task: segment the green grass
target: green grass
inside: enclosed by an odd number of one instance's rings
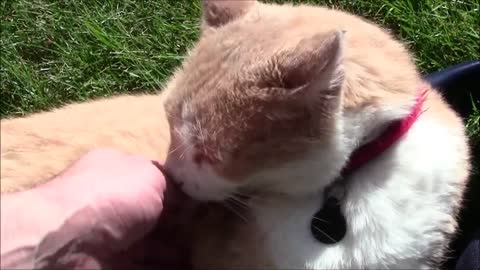
[[[2,49],[1,62],[0,115],[18,115],[50,108],[66,102],[81,101],[91,98],[129,92],[139,92],[150,91],[160,87],[175,66],[179,64],[186,49],[196,37],[198,32],[197,21],[201,10],[189,1],[132,1],[77,1],[7,0],[1,2],[1,45]]]

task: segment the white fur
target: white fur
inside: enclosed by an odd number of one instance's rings
[[[236,186],[218,176],[207,166],[200,167],[192,161],[193,154],[187,150],[183,157],[174,162],[170,162],[166,163],[166,168],[173,173],[174,179],[181,179],[187,181],[181,182],[183,191],[195,199],[207,201],[221,201],[226,199],[235,190]]]
[[[310,232],[310,221],[315,212],[320,208],[322,201],[322,194],[301,198],[277,199],[263,200],[254,207],[258,223],[267,237],[267,248],[277,269],[365,269],[423,269],[428,267],[425,260],[434,246],[445,241],[443,233],[438,228],[451,224],[452,212],[452,202],[447,199],[456,192],[458,165],[451,160],[460,160],[458,136],[452,136],[445,127],[427,119],[420,119],[403,140],[389,150],[380,158],[369,163],[350,178],[343,210],[347,218],[348,230],[346,237],[340,242],[334,245],[325,245],[315,241]]]

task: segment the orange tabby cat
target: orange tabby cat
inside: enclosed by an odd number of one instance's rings
[[[30,188],[53,177],[63,170],[71,163],[90,150],[100,147],[111,147],[134,154],[142,154],[152,159],[164,161],[169,147],[169,127],[162,104],[167,92],[156,95],[121,96],[78,104],[73,104],[48,112],[37,113],[23,118],[1,119],[1,192],[10,192]]]
[[[126,96],[67,106],[52,112],[35,114],[26,118],[1,120],[1,155],[2,192],[27,188],[50,178],[83,153],[94,147],[110,146],[166,162],[166,167],[183,185],[185,191],[194,197],[207,200],[223,200],[239,192],[253,192],[245,222],[218,209],[196,226],[198,243],[194,257],[197,269],[262,268],[290,269],[367,268],[435,268],[443,258],[449,238],[456,228],[456,217],[469,171],[469,153],[462,121],[435,90],[428,87],[423,113],[406,136],[381,157],[353,174],[347,187],[348,193],[342,208],[349,224],[345,238],[332,247],[315,241],[308,228],[310,220],[322,202],[322,190],[335,180],[356,148],[376,138],[389,123],[407,116],[414,106],[418,89],[424,84],[407,49],[379,27],[354,15],[320,7],[265,4],[255,1],[205,1],[201,37],[182,66],[174,75],[164,92],[158,96]]]
[[[172,131],[171,148],[181,150],[169,152],[165,167],[182,185],[184,191],[197,199],[217,201],[237,199],[238,194],[252,196],[246,203],[250,210],[245,225],[229,232],[233,239],[211,245],[216,254],[232,254],[223,266],[236,265],[244,268],[309,269],[428,269],[437,267],[444,258],[450,237],[456,230],[456,218],[469,172],[469,151],[463,122],[436,91],[423,81],[408,50],[387,32],[374,24],[351,14],[309,5],[267,4],[254,1],[206,1],[200,39],[169,86],[171,93],[165,103]],[[346,220],[346,232],[341,241],[330,244],[317,240],[311,232],[312,218],[324,223],[330,221],[314,216],[322,205],[326,188],[333,183],[339,185],[344,194],[339,207]],[[372,141],[385,140],[383,131],[402,119],[417,118],[410,129],[384,152],[353,172],[342,182],[342,172],[357,149]],[[256,261],[259,251],[267,261]]]

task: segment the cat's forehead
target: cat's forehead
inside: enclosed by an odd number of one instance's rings
[[[232,106],[240,106],[242,102],[261,102],[257,88],[282,87],[283,81],[278,79],[280,73],[286,73],[276,64],[282,52],[295,50],[300,41],[306,38],[315,36],[319,32],[314,28],[305,26],[304,20],[295,15],[286,15],[281,18],[259,11],[261,12],[252,12],[245,18],[234,21],[222,27],[203,31],[198,41],[188,55],[181,68],[176,74],[174,95],[175,105],[184,110],[183,115],[196,114],[198,110],[220,111],[231,110]],[[299,61],[295,56],[290,56],[289,60],[294,64]],[[244,107],[241,111],[247,111],[249,107]],[[259,104],[255,104],[257,109]]]
[[[287,29],[277,28],[268,24],[259,22],[258,24],[232,24],[211,33],[205,33],[201,38],[197,46],[199,52],[208,52],[212,53],[214,57],[231,59],[243,64],[251,63],[256,60],[267,59],[290,44],[295,44],[293,35],[290,39],[285,38],[286,33],[294,34]]]
[[[185,62],[181,70],[178,71],[175,85],[176,99],[176,105],[184,107],[183,114],[187,114],[193,110],[203,106],[207,103],[218,102],[223,103],[228,102],[232,102],[232,95],[242,95],[249,82],[255,81],[260,78],[255,78],[253,71],[257,65],[268,60],[267,54],[267,50],[257,44],[251,46],[238,44],[235,39],[216,42],[217,41],[205,40],[199,42],[194,50]]]
[[[179,72],[176,87],[178,92],[182,92],[184,103],[201,103],[215,100],[223,102],[225,99],[229,99],[231,95],[242,95],[246,93],[243,90],[250,84],[263,79],[256,72],[259,67],[270,61],[277,50],[278,44],[273,41],[264,41],[260,39],[239,38],[237,34],[223,38],[221,34],[214,37],[210,36],[201,40],[187,59]]]
[[[239,64],[246,65],[270,58],[283,49],[295,46],[301,39],[315,34],[318,31],[311,27],[304,27],[307,21],[302,19],[297,13],[285,14],[280,17],[268,9],[262,8],[258,10],[256,9],[240,19],[233,21],[222,27],[203,31],[197,44],[194,56],[192,57],[203,61],[207,57],[211,59],[215,58],[234,61]]]

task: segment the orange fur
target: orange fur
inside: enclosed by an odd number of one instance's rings
[[[161,162],[165,160],[169,143],[168,124],[165,117],[162,102],[164,95],[145,95],[141,96],[122,96],[79,104],[73,104],[56,110],[31,115],[24,118],[1,119],[1,192],[8,192],[17,191],[32,187],[47,180],[61,172],[72,162],[90,150],[101,147],[111,147],[134,154],[141,154]]]

